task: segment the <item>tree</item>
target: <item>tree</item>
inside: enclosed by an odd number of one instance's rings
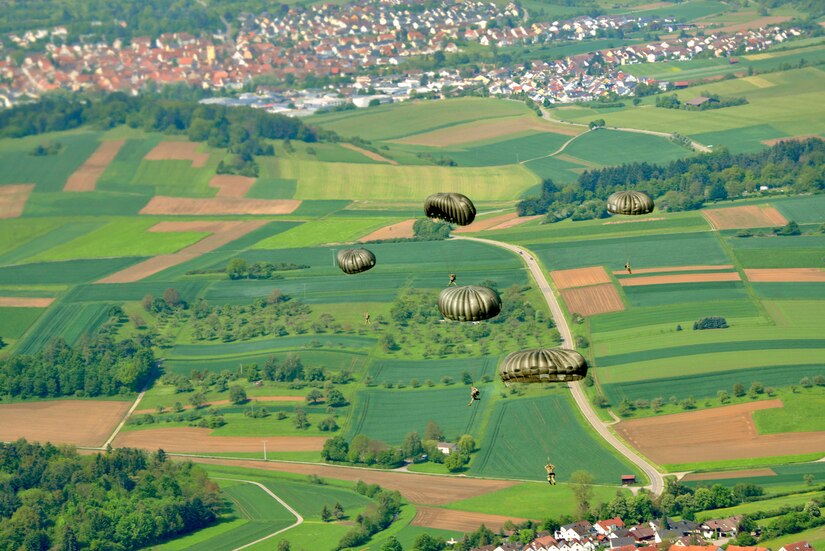
[[[336,502],[334,506],[333,505],[332,513],[335,518],[339,520],[345,518],[345,514],[344,509],[340,503]]]
[[[468,459],[465,455],[458,451],[454,451],[447,455],[444,460],[444,464],[450,472],[457,472],[461,470],[464,466]]]
[[[463,454],[469,456],[476,448],[476,443],[473,437],[469,434],[465,434],[460,437],[457,446],[458,450]]]
[[[327,432],[331,432],[338,431],[339,427],[336,420],[334,416],[329,416],[319,422],[317,426],[319,430]]]
[[[336,436],[325,441],[321,452],[321,456],[324,461],[346,461],[349,448],[347,441],[342,436]]]
[[[246,402],[248,398],[246,393],[243,387],[239,385],[232,385],[229,389],[229,399],[231,403],[236,404],[242,404]]]
[[[814,475],[810,473],[808,473],[802,476],[806,486],[813,486],[814,480]]]
[[[419,434],[414,431],[406,435],[401,445],[401,451],[405,458],[415,458],[421,455],[424,450]]]
[[[420,535],[413,541],[413,551],[440,551],[446,548],[446,544],[443,539],[425,533]]]
[[[311,405],[315,404],[323,398],[323,393],[315,387],[309,390],[306,396],[307,403]]]
[[[733,393],[735,397],[741,397],[745,395],[745,390],[744,385],[740,383],[737,383],[733,385]]]
[[[199,391],[193,394],[189,397],[189,403],[196,409],[202,408],[207,404],[206,397],[204,393]]]
[[[348,402],[340,390],[333,388],[328,391],[326,397],[326,401],[329,406],[334,407],[346,406]]]
[[[169,288],[164,291],[163,298],[166,303],[171,307],[175,308],[183,305],[183,301],[178,291],[174,288]]]
[[[427,440],[442,441],[444,438],[444,434],[442,430],[434,420],[429,420],[425,428],[424,439]]]
[[[401,544],[396,538],[395,536],[391,536],[381,547],[381,551],[403,551],[403,548]]]
[[[327,522],[331,521],[333,517],[332,514],[326,504],[322,507],[321,513],[320,515],[323,522]]]
[[[233,258],[228,264],[226,270],[227,275],[231,279],[239,279],[243,277],[247,274],[248,270],[248,264],[244,259],[240,258]]]
[[[304,430],[310,426],[306,413],[302,408],[297,408],[295,411],[295,416],[293,419],[294,426],[300,430]]]
[[[291,551],[291,546],[288,540],[280,540],[278,544],[277,551]]]
[[[592,486],[595,480],[593,475],[587,471],[583,470],[577,470],[571,474],[572,489],[576,503],[577,518],[586,518],[590,512],[590,506],[594,495]]]

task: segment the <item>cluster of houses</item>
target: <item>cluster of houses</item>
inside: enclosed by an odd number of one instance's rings
[[[593,524],[586,521],[580,521],[563,526],[553,533],[541,532],[529,543],[510,542],[499,545],[489,545],[477,548],[476,551],[652,551],[662,551],[662,542],[672,542],[667,551],[723,551],[721,546],[737,535],[741,515],[727,518],[710,520],[701,523],[668,519],[659,519],[629,527],[618,517],[599,521]],[[785,544],[777,551],[816,551],[807,541]],[[765,547],[727,545],[727,551],[772,551]]]
[[[121,41],[68,44],[65,26],[8,35],[0,41],[0,103],[8,106],[56,89],[76,91],[90,89],[136,93],[148,86],[181,83],[206,89],[238,89],[264,74],[288,83],[310,76],[362,75],[375,66],[397,66],[404,57],[460,50],[455,43],[477,42],[484,45],[506,46],[519,43],[593,39],[611,33],[644,28],[673,30],[679,25],[672,20],[629,16],[579,17],[564,21],[526,23],[523,9],[512,4],[503,9],[485,2],[445,0],[438,6],[399,4],[393,0],[369,0],[358,4],[293,7],[277,14],[241,14],[237,33],[196,36],[186,33],[163,34],[156,39],[137,37],[127,44]],[[448,69],[430,73],[425,81],[420,71],[404,71],[392,78],[381,77],[319,92],[287,92],[283,102],[242,98],[240,103],[301,115],[347,102],[366,107],[376,98],[379,102],[401,101],[422,93],[439,95],[445,88],[457,93],[468,88],[486,87],[490,94],[508,96],[523,94],[541,103],[564,103],[587,100],[613,93],[622,96],[632,94],[638,80],[622,69],[625,65],[666,60],[687,60],[699,55],[721,56],[760,51],[776,43],[802,35],[800,29],[773,27],[727,34],[711,33],[704,36],[672,38],[653,43],[619,47],[553,61],[535,61],[528,66],[481,67],[478,74],[461,76],[457,71]],[[11,42],[17,50],[37,44],[45,50],[14,59],[2,44]],[[371,98],[361,97],[364,89],[377,91]]]

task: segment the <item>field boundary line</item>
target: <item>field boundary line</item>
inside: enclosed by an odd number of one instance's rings
[[[533,161],[551,157],[555,156],[563,151],[571,142],[593,130],[594,129],[588,129],[588,130],[571,138],[561,145],[561,147],[552,153],[542,156],[522,161],[518,164],[524,164]]]
[[[253,481],[241,479],[218,477],[213,477],[217,480],[223,480],[241,482],[256,485],[286,508],[288,511],[296,517],[296,522],[291,525],[270,534],[259,539],[236,548],[232,551],[238,551],[257,544],[281,533],[298,526],[304,522],[304,518],[294,509],[282,499],[261,483]]]
[[[120,422],[106,441],[99,449],[104,450],[109,446],[117,436],[133,412],[134,412],[141,401],[147,389],[145,387],[139,394],[130,408],[126,413]]]

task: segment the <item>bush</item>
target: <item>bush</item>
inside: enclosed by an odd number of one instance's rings
[[[693,327],[694,330],[714,329],[719,328],[725,328],[729,327],[725,318],[720,316],[712,316],[710,317],[706,317],[694,322]]]

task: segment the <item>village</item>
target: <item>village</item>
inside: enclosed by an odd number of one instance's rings
[[[139,37],[126,44],[120,41],[66,44],[67,28],[58,27],[8,35],[0,49],[0,101],[7,107],[56,90],[78,91],[89,90],[120,91],[134,95],[147,88],[181,83],[222,96],[244,89],[262,92],[233,97],[210,98],[210,102],[257,107],[298,117],[351,103],[358,107],[400,101],[425,95],[443,97],[476,91],[485,95],[527,98],[544,105],[590,101],[603,97],[632,95],[638,83],[654,84],[653,80],[634,76],[622,70],[625,65],[663,61],[684,61],[700,57],[726,57],[735,62],[735,56],[759,51],[805,34],[800,28],[773,26],[731,33],[704,31],[692,37],[683,30],[694,27],[668,19],[622,15],[592,17],[584,16],[562,21],[528,23],[528,13],[511,3],[504,11],[483,2],[445,3],[435,8],[398,10],[394,4],[375,1],[349,6],[324,5],[290,9],[282,14],[245,14],[238,19],[239,32],[197,37],[187,33],[163,34],[157,38]],[[652,43],[627,45],[551,60],[537,60],[522,64],[486,64],[470,72],[445,66],[429,71],[404,68],[405,60],[416,56],[456,54],[469,42],[497,48],[519,45],[566,43],[609,37],[618,39],[639,31],[671,34]],[[255,80],[265,76],[269,82],[281,82],[277,93],[267,94],[271,87],[253,85]],[[42,52],[10,57],[7,51],[31,48],[42,45]],[[309,86],[325,78],[341,84]],[[664,89],[671,83],[656,83]]]

